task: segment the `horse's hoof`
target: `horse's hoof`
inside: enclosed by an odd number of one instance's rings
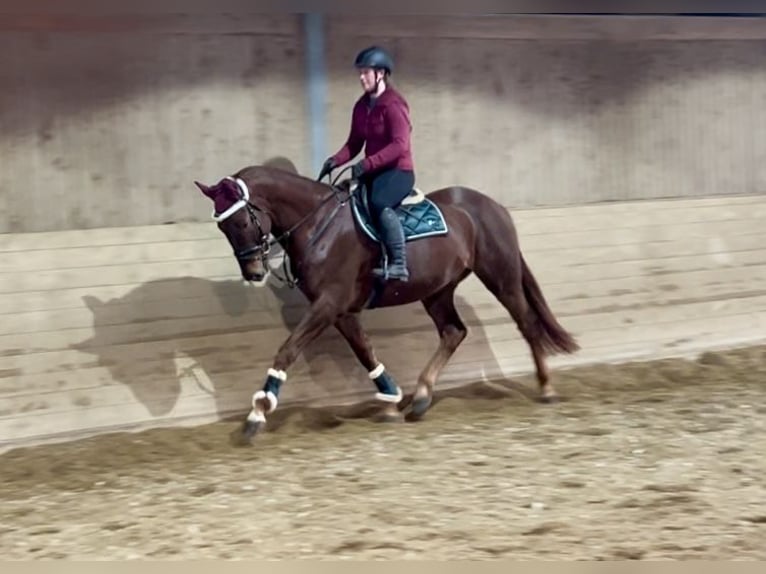
[[[552,395],[541,395],[539,398],[539,402],[543,403],[544,404],[553,404],[557,403],[561,400],[559,396],[555,394],[550,394]]]
[[[422,419],[426,412],[430,407],[432,403],[432,398],[429,396],[426,396],[414,399],[413,400],[410,408],[409,419],[414,421]]]
[[[246,443],[250,443],[263,426],[263,421],[257,421],[247,420],[243,423],[241,434],[242,438]]]
[[[386,410],[377,414],[372,417],[372,421],[378,423],[382,423],[386,424],[403,422],[403,417],[401,413]]]

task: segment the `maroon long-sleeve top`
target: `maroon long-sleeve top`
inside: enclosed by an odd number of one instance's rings
[[[387,87],[371,106],[369,94],[363,94],[356,102],[353,108],[351,127],[347,141],[333,157],[336,166],[344,164],[354,157],[365,147],[365,157],[362,165],[366,173],[388,168],[396,168],[410,171],[414,170],[410,139],[412,128],[409,116],[409,105],[402,95],[391,87]]]

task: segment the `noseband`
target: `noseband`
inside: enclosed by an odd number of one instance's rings
[[[254,246],[239,251],[235,250],[233,255],[240,261],[245,261],[253,259],[258,252],[265,265],[271,244],[268,240],[256,212],[260,210],[249,202],[250,196],[248,187],[242,179],[228,176],[224,178],[234,182],[238,185],[243,197],[220,215],[213,212],[212,217],[215,221],[219,223],[225,220],[244,207],[247,209],[251,222],[257,226],[262,240]]]

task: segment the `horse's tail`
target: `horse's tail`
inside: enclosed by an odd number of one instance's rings
[[[519,253],[522,270],[522,285],[525,297],[537,320],[540,343],[545,351],[550,354],[561,353],[574,353],[580,349],[579,345],[571,334],[560,325],[550,309],[538,284],[531,270],[524,259],[523,255]]]

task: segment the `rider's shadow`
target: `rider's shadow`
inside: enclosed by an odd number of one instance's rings
[[[242,409],[242,404],[247,404],[254,389],[262,383],[264,373],[254,368],[253,352],[259,340],[258,333],[250,334],[254,329],[271,327],[258,323],[269,304],[269,296],[260,290],[247,288],[238,280],[216,281],[189,276],[146,282],[122,296],[104,300],[90,294],[83,297],[83,302],[92,314],[93,336],[74,345],[73,349],[93,356],[94,360],[89,366],[105,370],[106,374],[97,376],[103,386],[113,381],[128,388],[136,401],[144,406],[152,417],[181,416],[190,414],[177,408],[181,394],[198,395],[194,400],[205,402],[213,401],[218,415],[225,415]],[[280,317],[278,312],[265,315]]]
[[[123,295],[106,300],[90,295],[83,297],[83,302],[92,315],[93,336],[70,347],[93,357],[87,366],[94,383],[106,386],[116,383],[129,389],[134,399],[156,418],[191,415],[194,410],[209,412],[211,402],[220,417],[237,416],[247,409],[254,390],[262,387],[268,369],[279,347],[307,310],[308,302],[299,290],[286,287],[278,278],[284,271],[277,261],[272,278],[261,288],[245,287],[240,280],[213,281],[192,276],[169,278],[146,282]],[[424,313],[419,303],[362,313],[362,324],[373,326],[368,332],[380,360],[389,367],[405,391],[413,390],[417,375],[438,347],[438,333],[428,317],[423,317],[417,329],[418,344],[407,350],[407,332],[398,327],[414,312]],[[362,396],[367,389],[372,397],[374,386],[339,332],[331,327],[305,348],[291,370],[293,374],[307,375],[316,386],[309,394],[329,403],[336,398],[338,389]],[[499,369],[486,333],[469,303],[458,295],[456,301],[462,318],[469,327],[470,349],[460,348],[457,358],[466,360],[466,353],[478,352],[474,378],[481,379],[481,372],[498,373]],[[294,165],[286,157],[274,157],[267,164],[298,173]],[[301,400],[301,391],[289,385],[289,376],[284,395]],[[407,363],[402,364],[401,349],[409,351]],[[383,352],[379,344],[384,336],[390,341]],[[182,395],[190,398],[182,409],[178,406]],[[430,337],[430,344],[424,343],[423,337]]]
[[[128,388],[137,402],[144,406],[152,417],[175,417],[190,413],[177,407],[182,394],[194,401],[212,402],[218,415],[225,418],[245,411],[253,391],[263,384],[265,373],[284,338],[298,323],[309,305],[302,293],[271,280],[262,288],[245,287],[240,280],[216,281],[194,277],[180,277],[147,282],[120,297],[104,300],[88,295],[82,299],[92,315],[93,336],[71,347],[94,357],[89,366],[106,371],[99,378],[102,385],[117,383]],[[332,326],[305,348],[293,370],[310,377],[316,386],[311,393],[330,403],[335,397],[335,388],[363,396],[368,389],[372,397],[374,387],[343,337]],[[483,370],[496,371],[497,364],[487,351],[488,341],[470,306],[458,298],[461,315],[468,324],[474,349],[478,345],[485,360]],[[432,345],[419,345],[416,352],[409,353],[408,372],[416,373],[425,365],[438,344],[436,331],[427,318],[419,333],[432,338]],[[381,335],[377,328],[395,324],[402,314],[413,313],[413,305],[384,310],[384,322],[377,317],[370,322],[377,327],[369,331],[373,346],[383,336],[398,339],[396,334]],[[403,372],[389,348],[378,356],[395,374]],[[408,377],[399,379],[405,390],[411,390],[416,382]],[[301,399],[300,389],[290,389],[290,398]],[[263,335],[279,331],[279,337]]]

